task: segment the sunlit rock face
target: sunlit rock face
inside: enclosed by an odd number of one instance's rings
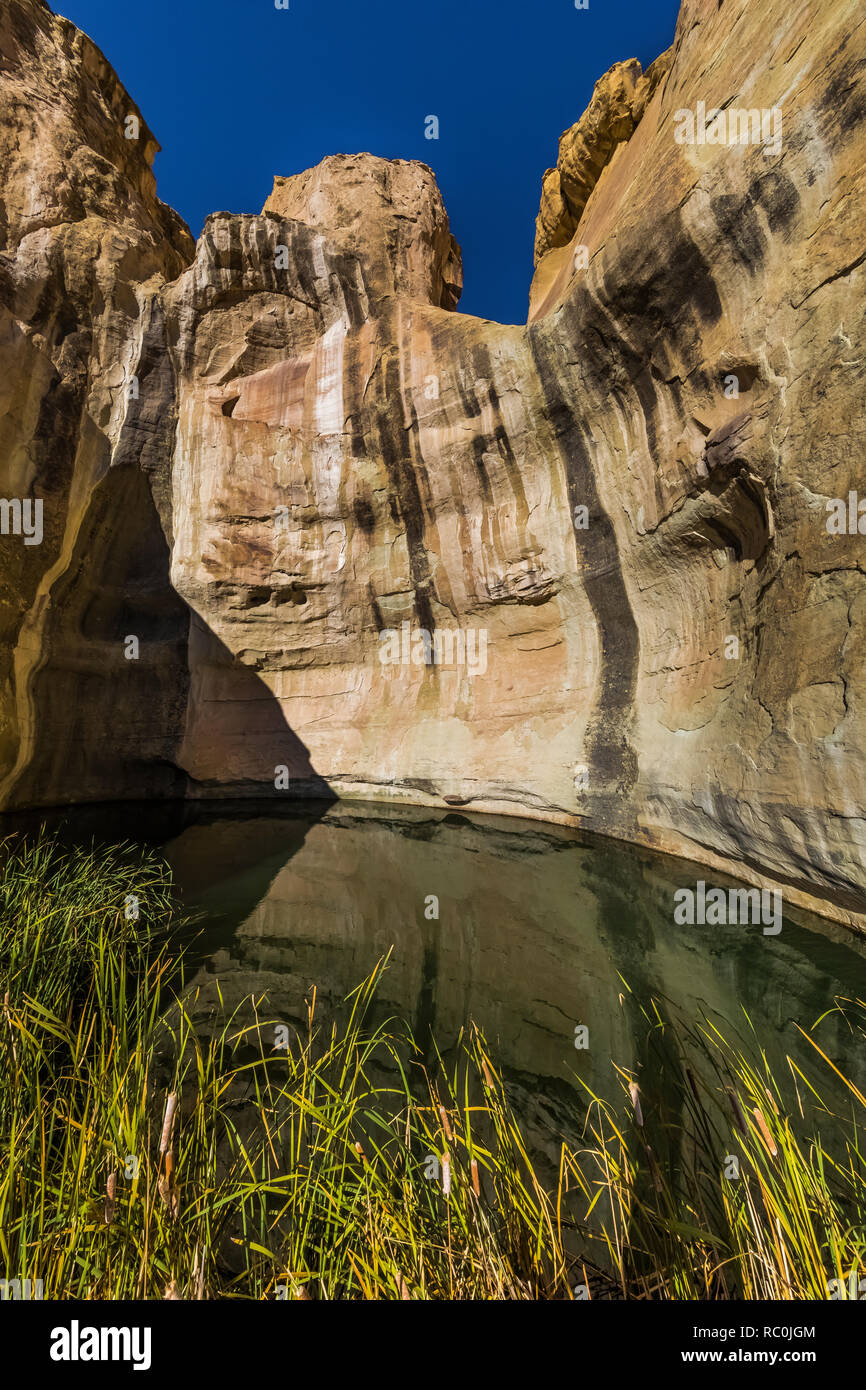
[[[278,183],[262,216],[210,218],[193,264],[163,296],[176,373],[179,416],[172,466],[172,582],[228,651],[259,679],[300,741],[290,772],[293,786],[313,769],[339,793],[463,799],[573,810],[574,691],[590,693],[595,652],[590,609],[576,581],[566,484],[525,331],[461,318],[443,307],[460,290],[459,260],[432,176],[423,165],[392,164],[365,156],[327,161],[325,184],[314,173]],[[273,787],[277,759],[270,738],[252,739],[245,699],[235,710],[218,681],[197,680],[183,764],[202,789],[218,788],[229,774],[256,787]],[[383,631],[404,632],[454,641],[453,662],[396,661],[384,664]],[[324,214],[337,218],[335,236],[318,229]],[[581,628],[576,644],[565,641],[566,624]],[[564,585],[575,591],[568,605],[558,597]],[[466,642],[466,661],[458,662],[458,637]]]
[[[832,915],[863,924],[866,898],[862,675],[865,535],[857,530],[864,447],[863,267],[866,26],[858,0],[795,8],[774,0],[685,0],[673,46],[644,74],[633,59],[607,73],[543,182],[529,325],[508,327],[458,314],[461,262],[431,170],[417,163],[342,155],[276,184],[260,215],[213,214],[195,247],[153,193],[148,132],[134,146],[122,133],[130,102],[88,42],[34,0],[20,0],[4,33],[0,101],[14,105],[34,82],[48,102],[25,175],[11,144],[4,158],[7,226],[56,198],[49,226],[8,235],[2,269],[6,496],[44,496],[46,533],[41,547],[4,535],[4,797],[7,805],[101,796],[329,793],[527,814],[583,826],[778,881]],[[71,148],[94,149],[83,210],[54,192],[73,167]],[[39,468],[39,421],[65,443],[64,464]],[[81,95],[88,80],[104,93],[98,122]],[[831,499],[845,501],[845,530],[832,529]],[[139,659],[125,658],[126,636],[140,637]]]
[[[560,440],[573,501],[587,500],[600,516],[577,546],[609,657],[596,692],[596,717],[608,730],[591,762],[590,786],[612,795],[601,817],[623,825],[632,814],[637,837],[768,867],[784,882],[815,884],[843,909],[856,906],[864,881],[863,675],[866,535],[828,532],[828,499],[845,499],[864,482],[863,248],[866,27],[860,6],[688,3],[681,11],[675,43],[631,136],[615,144],[589,193],[574,232],[567,208],[559,238],[553,209],[541,203],[549,249],[537,265],[530,338],[549,403],[561,421]],[[699,104],[764,112],[761,143],[744,145],[679,142]],[[578,142],[565,137],[559,154],[566,193]]]
[[[0,496],[7,501],[42,501],[42,541],[31,544],[11,530],[0,536],[0,798],[3,804],[90,799],[139,784],[144,795],[164,795],[183,783],[172,761],[183,714],[189,611],[168,583],[166,539],[159,524],[147,476],[149,457],[170,451],[172,419],[152,414],[124,468],[116,450],[126,413],[131,374],[154,310],[155,294],[191,260],[195,248],[180,218],[158,200],[151,164],[158,145],[105,58],[76,27],[33,0],[6,0],[0,11]],[[124,660],[123,636],[139,631],[149,657],[136,663]]]

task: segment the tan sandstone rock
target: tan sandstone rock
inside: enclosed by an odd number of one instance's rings
[[[152,412],[133,464],[114,469],[112,451],[125,417],[133,364],[154,310],[156,291],[191,259],[194,245],[180,218],[157,199],[151,163],[159,145],[99,49],[74,26],[34,0],[7,0],[0,19],[0,491],[5,499],[42,499],[44,539],[32,547],[13,534],[0,537],[0,798],[23,802],[99,796],[137,784],[144,796],[178,787],[167,729],[174,708],[183,702],[187,611],[168,583],[166,541],[156,515],[146,473],[148,453],[168,448],[172,419]],[[147,663],[125,661],[122,638],[138,628],[156,641]]]
[[[865,535],[829,533],[827,503],[864,485],[863,259],[866,26],[858,0],[815,6],[776,0],[685,0],[672,49],[643,74],[633,59],[607,73],[544,181],[529,325],[511,328],[459,315],[460,257],[427,166],[346,155],[276,183],[261,215],[212,215],[193,253],[182,226],[154,199],[145,138],[137,154],[122,141],[125,96],[82,39],[35,0],[16,0],[3,35],[2,110],[37,90],[48,104],[26,173],[6,149],[7,225],[25,228],[39,205],[57,207],[50,224],[8,239],[0,265],[7,371],[2,487],[46,496],[46,541],[25,554],[19,538],[3,537],[5,805],[180,792],[190,796],[332,794],[533,815],[651,845],[765,881],[841,920],[866,923],[864,700]],[[705,108],[781,109],[780,146],[678,143],[682,111]],[[463,662],[383,664],[381,632],[472,637]],[[76,139],[100,187],[82,216],[58,181]],[[83,97],[88,62],[102,74],[105,108],[95,126]],[[49,469],[48,433],[65,438],[62,465]],[[139,661],[124,660],[125,635],[140,635]],[[130,374],[142,384],[137,400],[121,389]]]

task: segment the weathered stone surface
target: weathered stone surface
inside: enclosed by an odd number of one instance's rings
[[[31,83],[52,109],[26,174],[6,149],[7,224],[20,229],[42,204],[59,207],[58,222],[7,242],[2,267],[6,409],[2,471],[4,494],[46,497],[46,539],[40,548],[3,537],[5,804],[147,794],[275,794],[276,769],[288,767],[292,790],[529,814],[598,830],[784,884],[788,894],[843,920],[866,923],[863,619],[866,535],[828,533],[826,502],[858,488],[864,451],[863,265],[866,24],[857,0],[794,7],[777,0],[684,0],[673,48],[643,74],[633,60],[607,73],[544,182],[529,325],[509,328],[454,313],[462,275],[440,196],[427,166],[347,155],[277,183],[261,215],[212,215],[195,249],[152,192],[145,135],[136,154],[122,140],[123,92],[104,70],[104,131],[84,122],[85,42],[35,0],[18,0],[4,32],[0,103],[24,104]],[[678,111],[720,108],[782,109],[781,147],[677,143]],[[380,632],[406,623],[430,633],[484,632],[487,663],[382,665]],[[65,151],[86,141],[109,166],[82,215],[57,188]],[[124,661],[123,635],[141,636],[140,661]],[[142,383],[137,401],[120,388],[130,372]],[[28,57],[53,43],[52,64]]]
[[[363,262],[365,290],[379,310],[389,296],[401,295],[448,309],[456,309],[463,283],[460,251],[451,230],[433,171],[419,162],[391,161],[366,155],[328,157],[313,169],[287,178],[278,176],[262,211],[286,220],[297,221],[327,237],[330,246],[342,250]]]
[[[175,278],[195,249],[184,224],[157,199],[151,163],[159,146],[101,52],[71,24],[31,0],[5,0],[0,17],[0,493],[6,499],[43,499],[43,541],[28,547],[18,535],[0,537],[0,799],[17,802],[94,797],[140,785],[142,795],[164,793],[179,783],[169,763],[173,742],[168,726],[181,720],[188,611],[167,581],[167,549],[144,473],[145,447],[123,469],[109,466],[127,408],[127,383],[161,283]],[[122,638],[131,631],[152,642],[148,661],[125,662]],[[171,421],[153,419],[163,452],[171,435]],[[139,122],[138,139],[125,137],[128,116]]]
[[[609,555],[625,590],[618,610],[608,580],[599,583],[600,624],[608,634],[611,698],[598,704],[604,761],[611,770],[609,813],[598,807],[592,818],[622,822],[635,807],[635,836],[769,868],[788,885],[812,883],[841,914],[857,908],[864,884],[863,639],[864,536],[827,534],[827,498],[844,498],[859,485],[865,445],[862,240],[866,30],[860,7],[839,3],[824,8],[686,2],[682,9],[667,76],[656,88],[631,139],[619,145],[589,195],[571,246],[586,246],[590,268],[576,271],[570,251],[554,251],[539,264],[530,334],[549,397],[559,411],[573,500],[591,500],[613,533]],[[699,103],[782,110],[782,148],[677,144],[673,135],[677,112]],[[591,572],[604,566],[598,531],[583,547]],[[739,658],[725,659],[727,636],[739,637]],[[739,398],[728,398],[724,386],[731,373],[739,378]],[[625,606],[634,636],[623,642]]]
[[[550,251],[571,241],[590,195],[619,146],[630,139],[656,87],[669,70],[672,50],[659,57],[643,75],[637,59],[615,64],[597,83],[589,106],[580,121],[560,136],[558,165],[544,175],[535,246],[535,265]]]

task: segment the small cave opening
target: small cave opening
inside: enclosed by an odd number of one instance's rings
[[[724,386],[729,387],[733,378],[737,395],[750,391],[760,375],[760,364],[741,359],[737,359],[723,369],[721,374]]]
[[[288,603],[294,606],[304,606],[308,600],[304,591],[294,584],[284,588],[280,588],[272,590],[272,601],[275,606],[281,606]]]
[[[226,417],[232,417],[235,409],[240,399],[240,395],[236,395],[225,400],[222,404],[222,415]]]

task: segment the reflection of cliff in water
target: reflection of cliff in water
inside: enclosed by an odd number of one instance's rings
[[[407,1018],[431,1059],[433,1037],[446,1055],[470,1018],[482,1027],[538,1149],[554,1159],[560,1137],[574,1137],[580,1121],[575,1073],[602,1096],[620,1097],[613,1061],[639,1071],[644,1094],[652,1101],[656,1083],[647,1062],[646,1031],[636,1005],[660,994],[692,1018],[715,1013],[746,1034],[745,1009],[772,1066],[787,1077],[787,1053],[824,1083],[827,1073],[793,1025],[810,1026],[838,994],[866,997],[866,962],[862,946],[842,930],[797,914],[776,937],[765,937],[759,927],[688,927],[673,923],[673,891],[706,871],[607,842],[579,842],[571,832],[514,820],[340,803],[315,813],[239,811],[227,819],[206,808],[168,845],[166,851],[188,903],[207,912],[209,925],[197,948],[198,1017],[218,1003],[216,980],[228,1010],[250,995],[267,996],[269,1015],[302,1023],[314,984],[319,1022],[328,1024],[342,1001],[393,946],[392,961],[379,990],[379,1013]],[[866,1071],[841,1020],[822,1024],[821,1045],[861,1083]],[[574,1029],[580,1023],[589,1027],[589,1050],[574,1049]],[[438,921],[424,915],[431,894],[439,899]],[[668,1109],[677,1112],[677,1096],[667,1090]]]
[[[6,830],[35,831],[43,822],[70,840],[133,840],[159,846],[169,861],[187,905],[206,915],[189,957],[199,1027],[218,1027],[220,986],[225,1016],[251,996],[265,1000],[263,1015],[303,1025],[314,985],[317,1022],[328,1027],[344,1000],[394,948],[378,994],[377,1015],[406,1019],[430,1062],[434,1037],[446,1060],[469,1019],[481,1025],[537,1157],[556,1163],[561,1138],[575,1140],[583,1123],[584,1101],[575,1074],[598,1094],[623,1104],[614,1063],[637,1072],[657,1154],[676,1138],[682,1099],[671,1072],[660,1084],[656,1056],[667,1049],[657,1033],[651,1051],[639,1006],[656,996],[663,1017],[677,1010],[692,1021],[709,1014],[723,1020],[722,1032],[748,1034],[745,1010],[772,1067],[789,1089],[788,1055],[829,1094],[828,1071],[794,1026],[810,1027],[838,996],[866,998],[866,945],[844,930],[795,911],[775,938],[755,927],[689,927],[673,923],[674,891],[711,874],[705,869],[536,822],[350,803],[177,803],[84,808],[1,817]],[[823,1021],[818,1036],[824,1050],[861,1088],[866,1086],[866,1059],[837,1014]],[[589,1050],[575,1050],[575,1026],[589,1028]],[[438,898],[438,920],[424,911],[431,896]]]

